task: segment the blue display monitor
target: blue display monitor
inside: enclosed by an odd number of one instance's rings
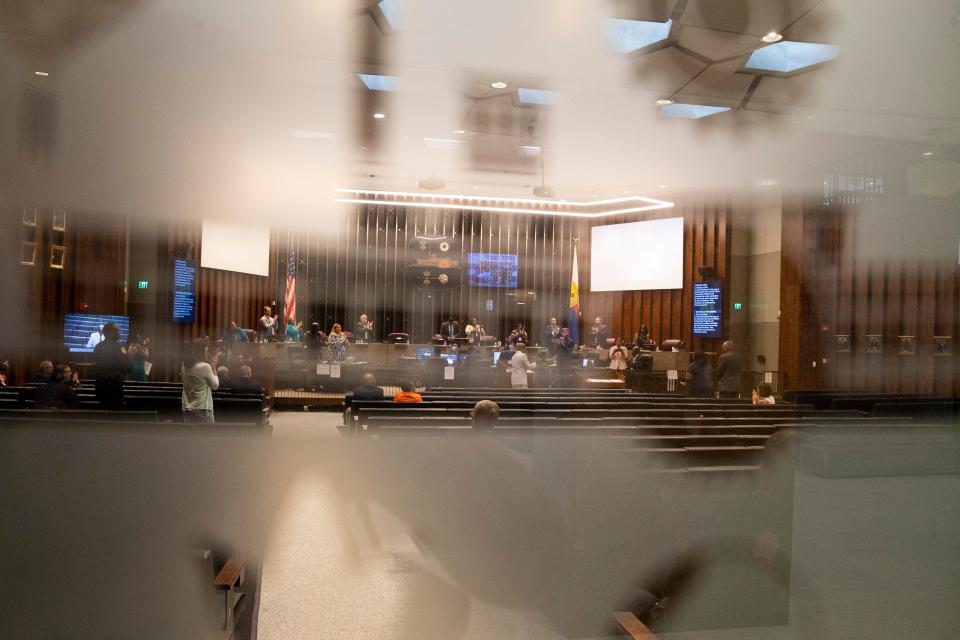
[[[177,258],[174,262],[172,320],[178,323],[193,323],[195,316],[195,289],[197,269],[195,261],[187,259]]]
[[[92,352],[97,344],[103,340],[102,327],[109,323],[117,325],[120,330],[120,342],[126,342],[129,334],[129,317],[123,316],[88,314],[64,314],[64,347],[71,353],[77,353]]]
[[[434,355],[434,351],[432,347],[417,347],[416,350],[416,359],[421,360],[426,359]]]
[[[723,301],[722,282],[718,281],[695,282],[693,286],[692,321],[692,332],[694,336],[710,338],[720,338],[722,334]]]
[[[468,278],[470,286],[506,288],[517,288],[518,272],[518,256],[514,254],[469,253],[467,261],[468,265]]]

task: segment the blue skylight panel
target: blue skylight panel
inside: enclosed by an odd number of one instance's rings
[[[698,119],[724,112],[729,111],[729,108],[703,105],[678,103],[662,106],[661,109],[661,115],[671,117],[693,119]]]
[[[377,4],[392,29],[399,29],[399,0],[382,0]]]
[[[525,104],[548,105],[554,102],[555,95],[553,91],[536,89],[519,88],[517,91],[519,101]]]
[[[839,55],[839,48],[833,45],[788,41],[784,41],[755,50],[746,63],[745,68],[753,70],[787,73],[795,71],[834,59]]]
[[[369,89],[373,91],[392,91],[396,90],[397,78],[393,76],[386,75],[364,74],[357,74],[360,79],[365,85]]]
[[[644,21],[620,19],[609,19],[607,26],[607,41],[609,46],[618,53],[628,53],[651,45],[666,39],[669,35],[672,25],[672,21],[662,22]]]

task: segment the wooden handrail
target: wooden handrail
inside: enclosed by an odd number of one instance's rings
[[[632,640],[656,640],[656,636],[631,612],[615,612],[614,617],[621,628]]]
[[[231,557],[224,565],[215,578],[215,587],[219,590],[228,590],[237,585],[240,580],[245,564],[244,562],[237,557]]]

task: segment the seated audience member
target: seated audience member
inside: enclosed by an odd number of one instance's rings
[[[376,382],[374,375],[370,373],[364,373],[361,379],[361,384],[352,390],[352,396],[354,400],[384,400],[384,395],[383,390]]]
[[[483,430],[493,429],[499,419],[500,408],[496,402],[489,400],[479,400],[471,411],[472,425],[472,429]]]
[[[108,409],[121,409],[123,405],[123,384],[124,380],[131,369],[131,362],[124,348],[119,342],[121,332],[118,326],[109,322],[104,328],[104,340],[94,348],[93,357],[95,364],[95,390],[97,399],[102,407]]]
[[[231,390],[231,384],[230,369],[226,366],[222,365],[216,368],[217,377],[219,382],[219,390],[226,391]]]
[[[181,377],[182,381],[182,409],[184,422],[191,423],[214,423],[214,409],[212,391],[219,389],[219,381],[214,371],[216,364],[216,355],[211,362],[205,362],[206,348],[204,343],[192,343],[185,346],[185,351],[182,361]]]
[[[752,392],[752,403],[755,405],[774,405],[776,402],[771,386],[766,383],[760,383]]]
[[[52,361],[48,360],[45,360],[40,363],[39,368],[32,380],[32,382],[37,383],[48,384],[52,379],[54,371],[54,366]]]
[[[243,364],[240,368],[240,378],[231,382],[231,392],[234,394],[258,394],[262,395],[264,390],[262,386],[257,380],[253,379],[251,366]]]
[[[693,361],[689,364],[686,376],[687,384],[687,395],[690,397],[701,398],[708,398],[713,397],[713,374],[712,367],[707,360],[704,351],[697,351],[694,355]]]
[[[7,361],[3,361],[0,365],[0,387],[8,386],[9,382],[10,375],[9,364]]]
[[[37,389],[36,404],[38,408],[55,409],[72,409],[78,407],[76,388],[79,383],[78,378],[69,365],[58,365],[54,371],[49,382],[44,386]]]
[[[418,393],[415,390],[414,384],[410,381],[405,380],[399,382],[400,391],[393,397],[393,402],[412,403],[422,402],[422,396]]]
[[[231,320],[228,328],[222,333],[222,342],[226,343],[241,342],[249,342],[249,338],[244,330],[238,326],[235,321]]]

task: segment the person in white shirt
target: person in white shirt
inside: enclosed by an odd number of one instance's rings
[[[773,405],[777,403],[773,393],[772,389],[768,383],[760,383],[752,392],[752,403],[755,405]]]
[[[277,324],[277,318],[273,316],[271,307],[265,305],[264,310],[264,314],[259,320],[259,336],[261,342],[268,342],[273,340],[276,334]]]
[[[511,377],[511,384],[513,389],[524,389],[528,388],[528,370],[536,368],[536,363],[531,363],[526,354],[526,345],[519,342],[516,346],[516,352],[510,361],[509,366]]]
[[[485,329],[479,322],[476,317],[472,317],[464,329],[469,342],[472,344],[477,345],[481,343],[482,337],[486,335]]]
[[[212,364],[204,361],[205,347],[202,343],[193,343],[185,346],[186,352],[183,359],[181,373],[183,390],[182,395],[182,406],[184,422],[193,423],[214,423],[214,417],[212,391],[219,389],[219,380],[214,371],[219,357],[219,352],[214,356]]]
[[[86,344],[86,348],[90,348],[91,349],[95,347],[99,344],[104,341],[104,325],[100,324],[97,331],[91,333]]]
[[[618,337],[614,345],[609,350],[608,356],[610,369],[618,371],[627,369],[628,351],[624,345],[622,337]]]

